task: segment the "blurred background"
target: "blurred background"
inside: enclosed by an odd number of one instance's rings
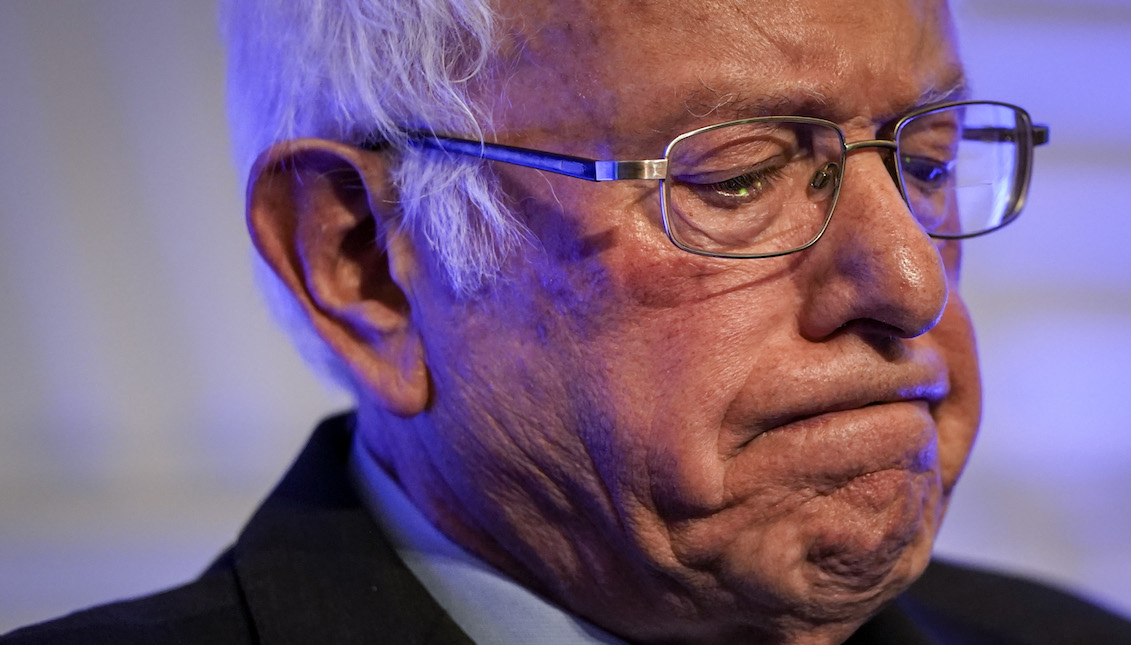
[[[223,63],[212,3],[195,0],[0,0],[0,632],[94,603],[153,591],[194,577],[228,543],[289,463],[318,419],[349,404],[314,380],[272,324],[250,277],[249,248],[242,220],[242,192],[229,159],[223,103]],[[980,333],[986,397],[983,433],[942,533],[939,552],[968,561],[1032,575],[1072,588],[1131,616],[1131,272],[1131,118],[1131,0],[963,0],[954,7],[975,96],[1019,103],[1052,129],[1052,144],[1039,150],[1031,202],[1021,220],[996,235],[968,243],[964,288]]]

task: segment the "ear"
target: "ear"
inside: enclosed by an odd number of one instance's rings
[[[412,284],[417,275],[416,253],[410,238],[396,227],[396,208],[385,156],[339,143],[314,138],[279,143],[261,154],[249,177],[247,219],[254,246],[303,309],[315,331],[348,368],[359,396],[368,398],[395,414],[409,417],[426,409],[429,389],[422,342],[411,316]]]

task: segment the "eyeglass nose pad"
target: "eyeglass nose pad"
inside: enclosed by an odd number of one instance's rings
[[[839,163],[831,161],[823,165],[814,175],[810,182],[810,186],[816,190],[822,190],[831,183],[839,173]]]

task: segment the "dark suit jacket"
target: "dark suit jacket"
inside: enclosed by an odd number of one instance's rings
[[[350,484],[347,468],[353,417],[341,416],[323,422],[286,477],[254,515],[235,544],[197,580],[170,591],[82,611],[57,620],[18,630],[1,639],[2,645],[33,643],[147,644],[198,643],[206,644],[325,645],[345,643],[372,643],[402,645],[468,645],[472,643],[402,563],[363,506]],[[1083,601],[1039,585],[935,562],[920,582],[865,625],[848,642],[853,645],[1000,644],[1131,644],[1131,623]]]

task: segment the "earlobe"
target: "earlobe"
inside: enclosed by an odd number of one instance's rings
[[[359,395],[399,416],[412,416],[427,408],[429,385],[421,338],[411,316],[412,283],[416,275],[416,252],[410,238],[396,224],[395,198],[388,182],[386,160],[380,155],[335,142],[313,139],[280,142],[262,154],[249,175],[247,221],[257,251],[280,279],[309,320],[314,330],[347,367]]]

